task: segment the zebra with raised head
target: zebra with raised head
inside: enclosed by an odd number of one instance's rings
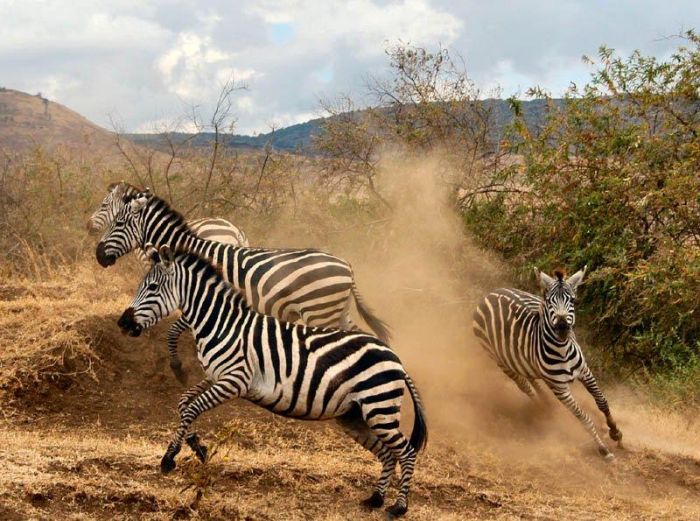
[[[122,181],[118,183],[113,183],[108,186],[107,193],[99,207],[90,217],[87,223],[87,229],[92,234],[96,234],[111,226],[118,212],[124,205],[124,198],[128,198],[144,191],[128,183]],[[195,234],[204,239],[245,247],[249,247],[249,242],[244,232],[225,219],[219,218],[202,218],[188,221],[189,226]],[[141,248],[135,248],[134,252],[137,256],[146,266],[150,268],[150,260]]]
[[[122,181],[108,185],[107,193],[99,207],[90,217],[87,224],[88,231],[92,234],[96,234],[112,225],[116,216],[125,204],[123,198],[128,198],[142,192],[142,190],[128,183]],[[244,232],[225,219],[219,218],[202,218],[186,222],[191,230],[200,238],[243,247],[249,246],[248,240]],[[171,369],[180,382],[186,383],[186,374],[182,368],[182,363],[178,355],[178,340],[183,331],[188,327],[184,319],[180,318],[170,326],[167,335],[169,362]],[[150,268],[151,260],[141,248],[137,247],[133,252],[145,267]]]
[[[243,294],[252,308],[259,312],[290,322],[300,321],[311,326],[350,330],[354,328],[349,316],[350,304],[353,297],[360,315],[382,341],[389,341],[388,327],[365,305],[356,286],[352,269],[345,260],[315,249],[277,249],[245,248],[202,239],[192,231],[182,216],[174,210],[162,199],[150,193],[140,193],[126,198],[126,202],[104,234],[96,250],[97,261],[104,267],[114,264],[118,258],[136,248],[151,245],[157,248],[166,245],[173,249],[183,249],[200,255],[221,269],[224,278]]]
[[[207,453],[190,427],[199,415],[234,397],[245,398],[279,415],[308,420],[336,419],[349,435],[378,458],[382,464],[381,475],[371,496],[362,503],[376,509],[383,505],[388,484],[398,461],[401,469],[398,496],[394,505],[386,510],[394,517],[406,513],[409,489],[417,454],[427,443],[427,429],[422,405],[415,386],[396,355],[386,344],[374,337],[360,332],[315,328],[286,322],[258,313],[249,307],[243,295],[232,287],[208,261],[190,253],[173,253],[166,245],[154,254],[154,265],[142,281],[130,306],[125,311],[117,323],[125,332],[135,337],[177,309],[181,310],[195,337],[198,358],[206,375],[205,379],[183,394],[178,405],[179,425],[161,461],[161,472],[166,473],[176,468],[175,458],[185,440],[201,461],[205,461]],[[409,441],[400,430],[400,409],[405,384],[412,398],[416,418]]]
[[[585,360],[574,333],[576,292],[584,277],[586,267],[567,279],[563,271],[557,270],[552,277],[535,269],[543,294],[542,298],[516,289],[499,289],[488,294],[478,306],[474,314],[473,329],[481,344],[507,376],[514,380],[518,387],[531,398],[543,392],[537,382],[542,379],[564,406],[574,414],[594,439],[602,456],[609,460],[615,458],[599,435],[589,416],[580,408],[571,392],[570,384],[579,379],[594,398],[599,409],[605,416],[611,438],[621,444],[622,435],[611,415],[608,404]]]

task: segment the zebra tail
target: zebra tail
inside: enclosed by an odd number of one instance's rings
[[[426,420],[424,415],[423,406],[416,388],[413,383],[412,379],[406,374],[405,377],[405,382],[411,396],[414,406],[414,426],[409,440],[411,445],[417,453],[425,449],[428,439],[428,433]]]
[[[389,327],[385,322],[378,318],[368,306],[364,302],[353,279],[352,284],[352,292],[356,305],[358,311],[361,317],[370,327],[381,341],[387,344],[390,342],[391,338]]]

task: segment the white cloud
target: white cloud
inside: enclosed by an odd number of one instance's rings
[[[637,2],[601,2],[540,0],[528,2],[457,0],[242,0],[234,4],[227,0],[72,0],[0,0],[0,67],[3,86],[34,92],[40,91],[106,127],[109,114],[117,113],[128,128],[144,129],[178,119],[185,106],[198,105],[204,116],[218,96],[220,86],[232,77],[250,87],[234,95],[239,131],[267,131],[271,122],[278,126],[300,122],[317,115],[319,97],[362,91],[365,76],[386,73],[385,47],[400,40],[430,48],[440,44],[463,56],[474,80],[482,87],[502,86],[505,96],[537,84],[558,93],[571,81],[584,81],[588,71],[580,62],[581,54],[594,54],[600,44],[607,43],[625,53],[637,48],[654,55],[665,55],[679,42],[659,38],[693,26],[700,27],[700,3],[692,0],[682,0],[668,5],[649,0]]]

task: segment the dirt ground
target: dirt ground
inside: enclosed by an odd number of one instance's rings
[[[160,327],[139,341],[105,337],[101,345],[98,383],[87,377],[63,391],[50,384],[41,384],[21,398],[26,407],[17,410],[0,423],[0,519],[382,519],[384,514],[365,511],[357,503],[369,493],[379,466],[332,425],[282,419],[240,400],[202,417],[197,426],[205,442],[218,450],[204,467],[183,449],[178,469],[170,476],[159,475],[158,464],[177,419],[173,408],[181,388],[168,371],[164,348],[165,327]],[[505,395],[489,407],[478,404],[481,397],[467,389],[468,400],[477,405],[461,413],[448,407],[431,417],[429,449],[418,461],[408,519],[700,519],[700,458],[690,430],[680,432],[664,448],[653,443],[682,426],[669,424],[674,415],[654,425],[635,409],[618,416],[627,444],[611,465],[603,462],[573,420],[552,404],[551,410],[538,410],[506,383],[493,389]],[[428,412],[439,399],[435,393],[426,393]],[[195,359],[185,356],[189,370],[196,375]],[[474,423],[470,418],[478,408],[483,418]],[[219,444],[215,438],[218,432],[227,442]]]
[[[166,476],[159,474],[159,462],[178,419],[174,409],[182,389],[166,364],[165,322],[137,339],[122,337],[114,323],[136,285],[133,275],[119,265],[106,272],[91,262],[70,277],[64,273],[40,287],[22,288],[0,284],[0,383],[12,391],[14,379],[23,381],[0,404],[0,519],[146,519],[307,520],[384,519],[384,512],[364,511],[358,503],[369,495],[381,467],[330,423],[303,422],[277,417],[240,399],[201,416],[195,425],[212,456],[203,466],[184,447],[176,471]],[[638,520],[643,519],[700,520],[700,415],[695,411],[651,406],[644,393],[605,382],[603,387],[624,437],[624,449],[614,448],[594,403],[580,386],[575,391],[617,457],[613,463],[604,463],[586,432],[553,398],[547,406],[534,405],[486,359],[470,334],[470,317],[475,301],[488,289],[506,284],[499,263],[465,242],[460,225],[425,177],[404,169],[389,198],[398,204],[395,218],[381,230],[340,231],[335,243],[314,244],[351,260],[364,298],[393,328],[393,344],[425,401],[429,430],[428,448],[418,459],[407,518],[415,520],[512,519]],[[52,336],[39,347],[49,351],[54,343],[89,346],[93,362],[90,370],[72,377],[32,380],[17,369],[50,330]],[[200,376],[189,336],[181,338],[181,352],[192,383]],[[305,237],[288,237],[282,229],[265,244],[290,246],[309,245]],[[408,410],[402,425],[410,432],[412,417]],[[392,502],[396,489],[390,488],[388,503]]]

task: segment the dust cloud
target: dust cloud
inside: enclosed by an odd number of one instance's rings
[[[287,246],[322,246],[352,263],[359,289],[376,314],[391,326],[393,337],[390,345],[399,355],[423,395],[429,422],[431,442],[451,447],[468,465],[500,469],[505,475],[522,465],[518,472],[522,479],[540,479],[547,484],[553,475],[572,486],[595,483],[610,478],[610,467],[603,464],[587,432],[552,396],[547,408],[531,402],[488,358],[471,333],[471,315],[478,301],[491,289],[512,285],[507,268],[494,256],[479,248],[465,235],[463,223],[450,200],[445,163],[436,156],[408,161],[387,153],[379,165],[379,187],[392,208],[392,217],[382,222],[348,227],[320,244],[308,244],[308,237],[296,235],[281,224],[275,231],[273,242],[285,241]],[[651,410],[642,400],[620,386],[613,391],[603,386],[624,435],[627,447],[652,447],[697,456],[697,425]],[[582,386],[576,384],[575,393],[581,405],[591,416],[608,446],[625,457],[608,437],[603,418]],[[407,418],[411,418],[410,401],[403,402]],[[674,442],[663,443],[665,434]],[[404,420],[410,429],[411,420]]]

